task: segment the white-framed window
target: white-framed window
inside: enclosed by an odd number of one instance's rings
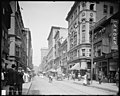
[[[83,32],[82,35],[82,43],[86,42],[85,41],[85,32]]]
[[[85,49],[82,49],[82,56],[85,56]]]

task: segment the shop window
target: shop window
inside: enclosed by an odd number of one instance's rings
[[[110,14],[114,14],[113,13],[114,9],[113,11],[113,6],[110,6]]]
[[[94,4],[90,4],[90,10],[94,10]]]
[[[106,13],[107,13],[108,7],[107,5],[104,5],[103,12]]]

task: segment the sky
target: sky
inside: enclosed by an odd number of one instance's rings
[[[66,19],[67,15],[74,3],[73,1],[59,1],[54,2],[50,1],[19,1],[20,8],[24,25],[25,28],[29,28],[31,32],[32,41],[33,55],[33,65],[35,66],[39,66],[41,63],[41,48],[48,48],[48,43],[47,39],[49,35],[51,27],[52,26],[54,26],[68,28],[68,22],[64,19]]]

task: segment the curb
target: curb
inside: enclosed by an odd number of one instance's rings
[[[31,88],[32,84],[32,81],[27,92],[27,96]]]
[[[32,83],[31,81],[29,85],[27,88],[24,88],[23,89],[24,94],[27,95],[29,90],[30,90],[30,87]],[[24,92],[25,89],[27,90],[25,91]]]

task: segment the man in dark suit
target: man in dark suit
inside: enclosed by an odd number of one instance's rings
[[[16,78],[16,72],[15,68],[16,68],[15,64],[11,64],[13,65],[11,67],[13,68],[7,69],[7,85],[9,85],[9,95],[15,95],[16,92],[15,92]]]
[[[24,73],[22,71],[22,67],[19,67],[16,75],[17,79],[16,77],[16,91],[18,91],[18,94],[21,95],[22,95],[22,85],[24,82],[23,77]]]

